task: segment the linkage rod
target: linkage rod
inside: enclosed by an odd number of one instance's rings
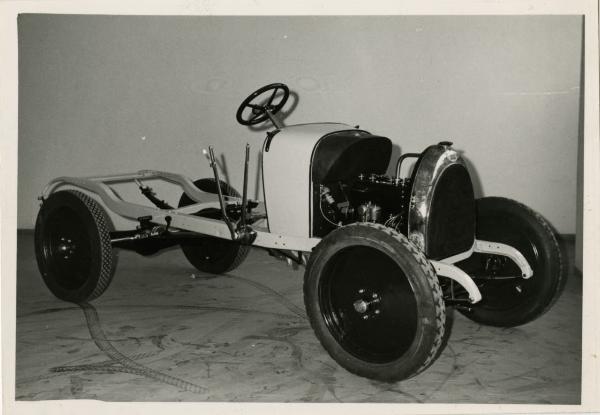
[[[244,173],[243,180],[243,193],[242,202],[241,219],[241,223],[242,229],[245,229],[246,224],[247,206],[247,192],[248,178],[249,156],[250,146],[247,142],[246,146],[245,157]]]
[[[232,240],[238,239],[238,236],[236,232],[232,222],[227,215],[225,203],[221,187],[221,183],[217,165],[214,153],[213,147],[209,145],[209,154],[210,166],[212,167],[214,176],[215,178],[220,207],[224,222],[225,222],[230,232]]]

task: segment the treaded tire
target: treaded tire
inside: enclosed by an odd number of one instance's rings
[[[234,241],[208,236],[203,236],[186,242],[180,245],[185,256],[190,263],[197,269],[203,272],[214,274],[220,274],[231,271],[239,266],[245,259],[249,253],[250,247]],[[215,194],[217,193],[217,188],[215,179],[211,178],[203,178],[194,182],[195,186],[202,191]],[[221,190],[225,196],[233,196],[240,197],[239,193],[225,182],[221,181]],[[178,206],[181,207],[190,205],[196,203],[184,193],[181,197]],[[195,213],[198,216],[215,217],[208,210]],[[220,219],[220,212],[216,212]]]
[[[117,252],[111,246],[110,232],[114,230],[113,224],[100,204],[86,194],[72,189],[53,193],[43,202],[37,217],[35,228],[35,248],[37,264],[43,279],[50,291],[59,299],[76,303],[93,300],[101,295],[111,283],[117,263]]]
[[[436,275],[431,265],[419,250],[401,234],[383,225],[367,223],[358,223],[339,228],[330,233],[314,248],[307,265],[304,284],[304,300],[310,323],[317,337],[330,356],[343,367],[354,374],[381,381],[392,382],[412,377],[429,367],[439,355],[443,342],[446,315],[442,292]]]
[[[533,321],[549,310],[559,297],[566,282],[566,277],[560,249],[551,226],[542,216],[523,204],[507,198],[497,197],[485,197],[477,200],[477,220],[476,231],[477,239],[503,243],[514,247],[524,255],[533,270],[533,276],[527,280],[519,278],[515,279],[482,281],[475,277],[480,276],[520,275],[518,267],[510,260],[491,271],[489,265],[485,266],[493,256],[475,253],[471,258],[456,264],[474,277],[479,286],[483,297],[480,303],[474,305],[471,311],[461,311],[465,316],[481,324],[503,327],[513,327]]]

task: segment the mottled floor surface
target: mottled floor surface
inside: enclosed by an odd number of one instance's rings
[[[33,237],[31,233],[18,233],[18,278],[16,373],[16,400],[93,399],[111,401],[407,402],[452,403],[539,403],[576,404],[580,402],[581,344],[581,276],[570,275],[565,291],[553,309],[535,322],[511,330],[481,326],[454,312],[449,342],[440,357],[427,371],[412,379],[394,384],[379,383],[352,375],[337,365],[320,346],[305,317],[302,296],[303,269],[294,270],[260,250],[254,250],[242,266],[227,276],[202,275],[190,267],[179,250],[171,250],[148,259],[122,250],[114,281],[106,293],[86,308],[63,302],[50,295],[39,277],[33,254]]]

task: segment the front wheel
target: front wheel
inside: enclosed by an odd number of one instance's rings
[[[423,371],[435,360],[442,345],[445,325],[445,305],[437,278],[431,266],[422,253],[402,235],[389,228],[377,224],[361,223],[342,227],[328,234],[313,251],[307,265],[304,286],[305,304],[311,325],[321,343],[334,360],[350,372],[369,378],[390,382],[409,378]]]
[[[471,276],[478,285],[482,295],[482,300],[473,306],[471,311],[462,311],[465,316],[479,323],[495,326],[506,327],[518,326],[530,322],[545,313],[558,298],[566,281],[559,246],[550,225],[543,217],[526,206],[510,199],[498,197],[488,197],[477,200],[476,239],[507,244],[518,250],[527,260],[533,271],[533,275],[528,279],[522,279],[519,267],[511,260],[503,256],[476,253],[466,260],[456,264]]]
[[[49,290],[60,299],[72,302],[88,301],[98,297],[107,289],[114,275],[118,255],[111,245],[110,232],[114,230],[112,223],[101,205],[85,193],[73,190],[54,192],[43,202],[36,221],[35,230],[35,250],[38,267]]]

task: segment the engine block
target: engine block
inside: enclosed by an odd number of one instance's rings
[[[412,185],[411,178],[393,179],[385,175],[367,174],[362,173],[352,181],[323,184],[320,187],[320,213],[324,218],[326,227],[330,231],[336,227],[355,222],[367,222],[380,223],[393,228],[406,235],[408,227],[408,210]]]

